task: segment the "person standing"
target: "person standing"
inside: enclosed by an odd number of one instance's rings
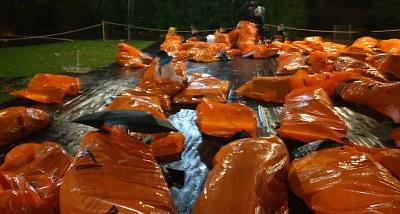
[[[257,2],[253,0],[248,0],[250,1],[246,1],[244,5],[240,8],[238,16],[240,22],[241,21],[249,21],[254,23],[255,20],[254,11],[257,5]]]
[[[258,5],[254,11],[255,19],[254,23],[255,23],[258,30],[258,33],[260,37],[259,41],[263,43],[263,42],[265,38],[265,31],[264,24],[265,26],[264,18],[265,8]]]

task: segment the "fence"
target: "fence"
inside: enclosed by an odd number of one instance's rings
[[[166,29],[146,28],[147,27],[134,26],[129,24],[125,24],[103,21],[101,23],[78,29],[63,32],[44,35],[31,36],[25,35],[20,35],[0,38],[0,42],[12,42],[38,39],[58,41],[75,41],[71,38],[65,38],[68,35],[93,29],[101,30],[101,37],[97,37],[104,40],[113,39],[124,39],[129,40],[133,38],[137,39],[154,40],[160,39],[167,31]],[[320,35],[326,38],[330,38],[335,41],[338,37],[338,35],[346,35],[347,39],[351,41],[360,32],[352,30],[351,26],[346,30],[338,30],[336,24],[332,30],[323,30],[299,28],[287,26],[278,25],[283,26],[285,31],[289,32],[289,36],[293,32],[297,32],[289,38],[295,38],[313,35]],[[370,32],[378,36],[377,37],[400,37],[400,29],[391,29],[389,30],[375,30]],[[267,31],[273,32],[278,26],[273,24],[267,24],[264,26],[270,30]],[[217,29],[205,29],[203,30],[198,30],[199,33],[212,33]],[[184,34],[192,32],[190,30],[179,30],[176,32]],[[228,28],[229,30],[234,28]]]

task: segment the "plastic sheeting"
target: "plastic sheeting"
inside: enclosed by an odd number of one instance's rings
[[[280,139],[276,137],[260,138],[242,139],[231,143],[223,147],[216,155],[218,158],[214,167],[210,172],[207,179],[204,190],[197,201],[194,212],[196,214],[221,214],[225,213],[229,214],[256,213],[277,213],[281,214],[288,213],[288,200],[286,183],[287,169],[289,165],[289,156],[286,147]]]
[[[305,200],[308,206],[317,213],[369,213],[373,212],[378,213],[397,213],[400,208],[400,181],[395,178],[389,171],[381,166],[372,156],[349,147],[341,147],[322,150],[312,153],[300,159],[293,161],[289,170],[289,183],[291,188],[297,195]]]

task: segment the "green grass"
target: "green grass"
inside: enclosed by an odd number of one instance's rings
[[[79,63],[81,67],[98,68],[103,67],[112,63],[115,62],[116,50],[117,41],[105,41],[98,40],[94,41],[78,41],[58,43],[42,45],[35,45],[22,47],[2,48],[0,50],[0,77],[29,77],[39,72],[58,73],[64,73],[63,67],[77,66],[77,53],[79,50]],[[153,43],[152,41],[130,41],[129,43],[141,49],[147,47]]]
[[[4,102],[12,98],[12,97],[8,95],[8,90],[23,87],[9,82],[3,78],[12,77],[31,77],[40,72],[55,73],[67,73],[63,69],[63,67],[70,67],[77,66],[77,53],[79,50],[79,63],[81,67],[94,69],[103,67],[115,62],[116,58],[116,47],[119,41],[109,40],[111,41],[91,40],[87,40],[85,41],[78,41],[28,46],[22,47],[0,48],[0,103]],[[154,43],[151,41],[130,41],[128,43],[133,45],[138,48],[143,49]]]

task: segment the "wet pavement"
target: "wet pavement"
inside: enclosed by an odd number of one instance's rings
[[[72,154],[76,153],[81,137],[93,128],[69,122],[82,115],[103,110],[105,105],[105,100],[112,96],[118,95],[137,85],[144,70],[121,70],[114,64],[87,74],[77,75],[81,78],[82,86],[81,95],[68,99],[62,105],[39,105],[33,102],[19,99],[0,105],[0,108],[19,105],[28,106],[34,106],[52,113],[54,120],[52,125],[48,130],[33,137],[27,141],[53,140],[59,143]],[[227,143],[222,140],[201,135],[195,123],[196,115],[194,109],[186,107],[170,114],[169,121],[186,136],[185,148],[180,161],[164,165],[174,169],[183,170],[186,174],[184,187],[180,189],[175,187],[171,188],[179,213],[191,213],[196,200],[202,189],[210,167],[210,162],[222,144]],[[217,62],[205,64],[186,62],[186,68],[189,75],[194,72],[208,73],[221,79],[230,81],[229,102],[240,102],[247,105],[257,112],[258,128],[258,136],[266,136],[276,134],[275,130],[279,125],[279,113],[282,107],[278,105],[268,104],[242,99],[233,91],[254,77],[271,75],[275,74],[275,63],[274,59],[257,60],[238,57],[230,61]],[[389,138],[389,133],[393,126],[391,122],[370,111],[359,113],[353,110],[359,107],[340,106],[335,108],[345,119],[349,128],[348,137],[353,143],[369,146],[389,146],[393,143]],[[289,203],[292,209],[291,213],[305,213],[303,204],[293,198]],[[15,145],[0,148],[1,157]],[[289,150],[297,146],[288,145]],[[366,116],[365,114],[372,115],[373,117]]]

